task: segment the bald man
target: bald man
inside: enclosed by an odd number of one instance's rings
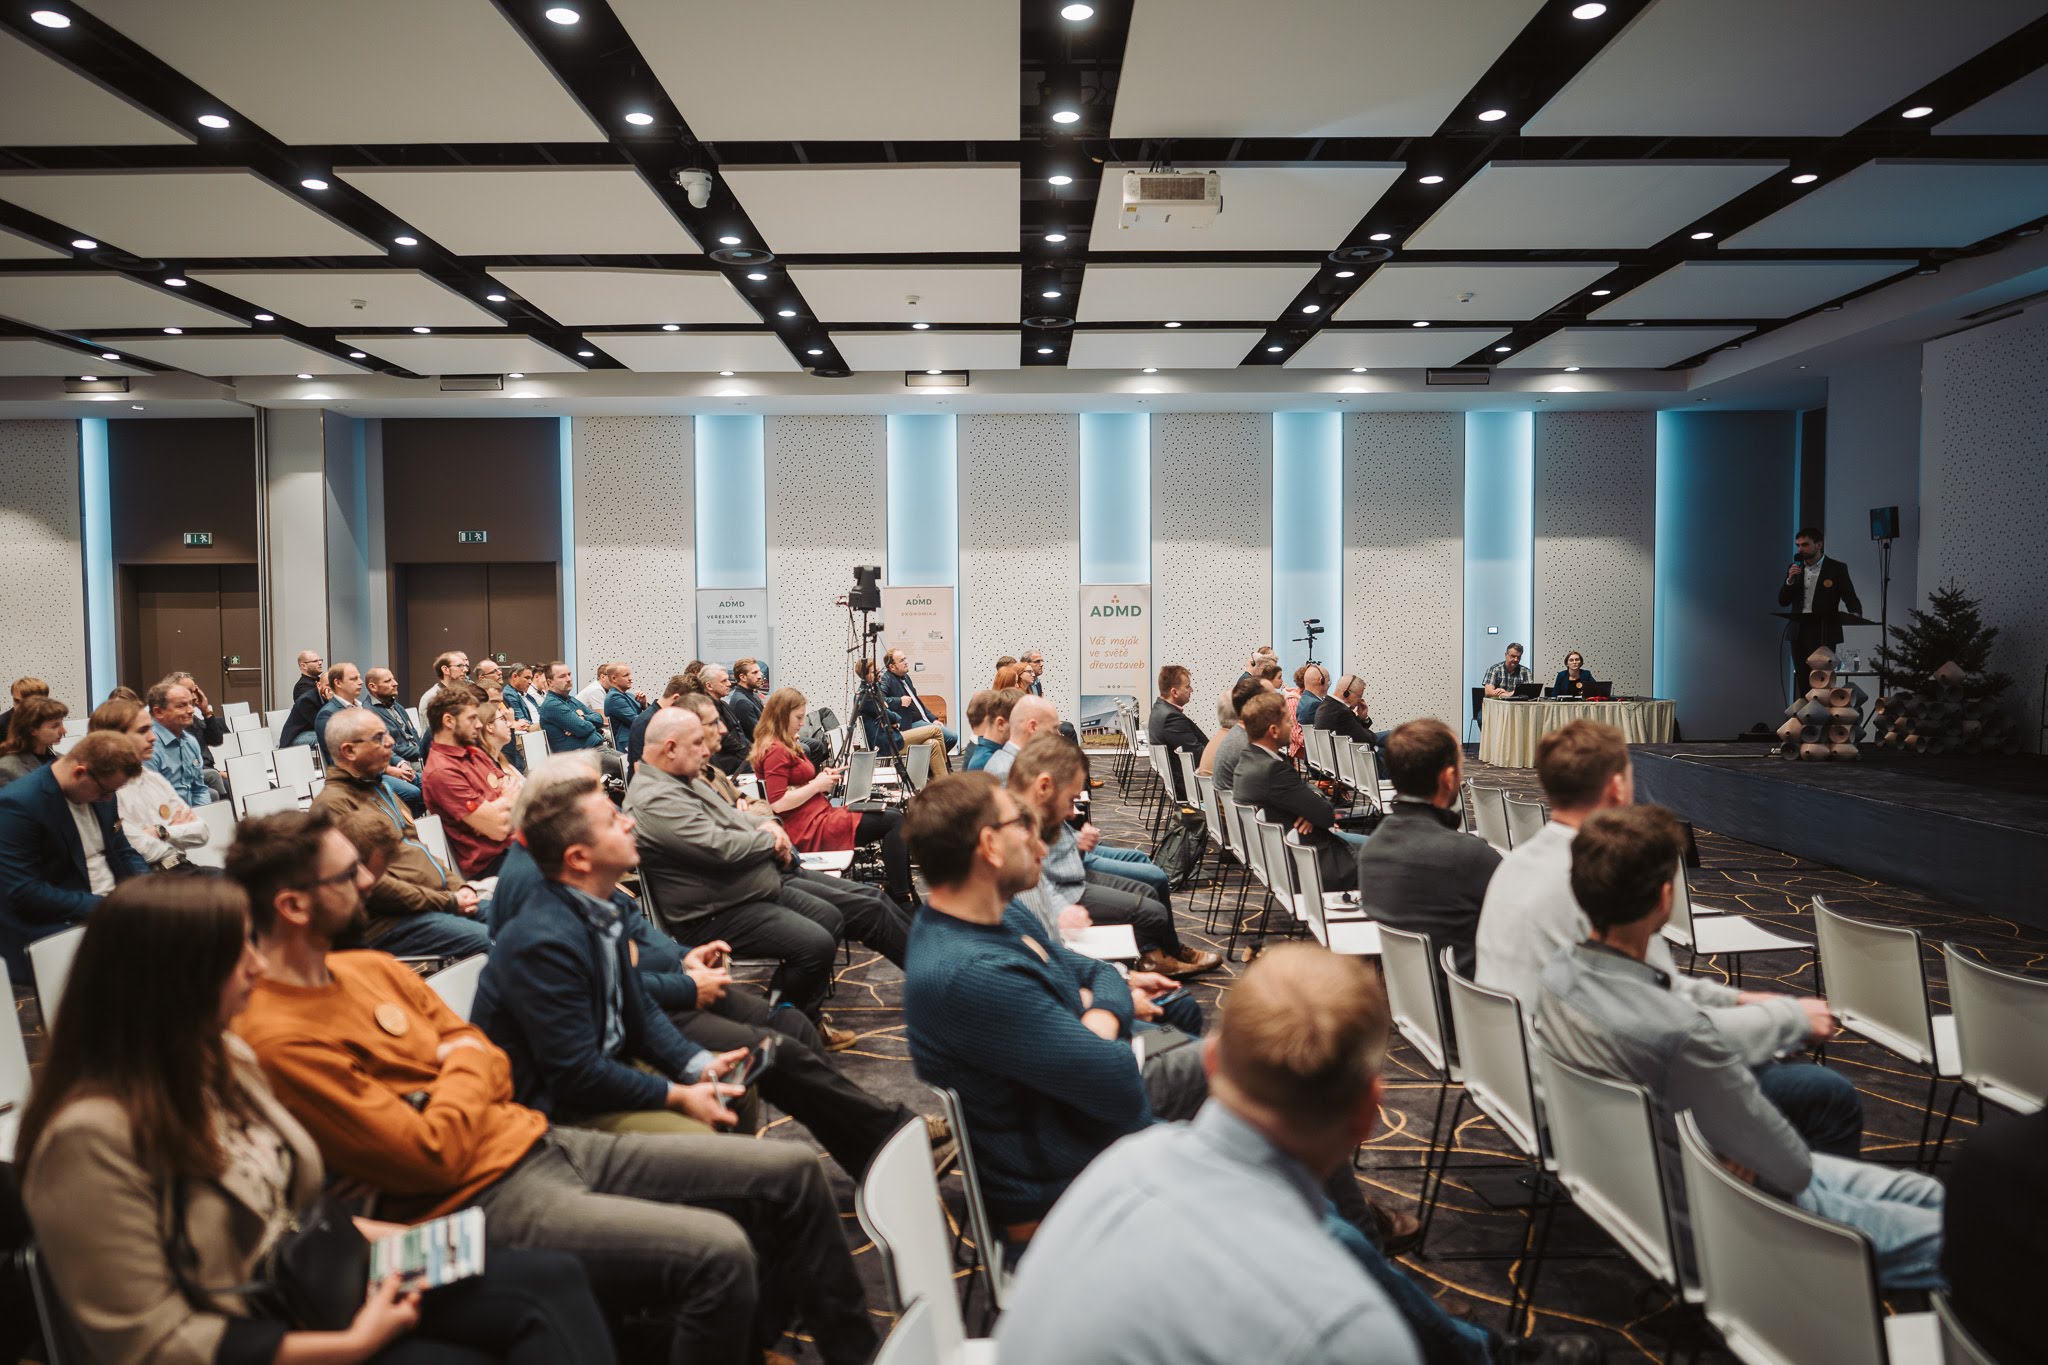
[[[1059,722],[1057,708],[1043,696],[1027,695],[1020,698],[1012,709],[1007,740],[988,760],[984,770],[999,782],[1006,781],[1017,754],[1028,741],[1039,733],[1056,730]]]
[[[1170,876],[1140,849],[1101,843],[1101,830],[1086,822],[1076,835],[1085,868],[1091,877],[1125,878],[1139,883],[1171,913]],[[1011,713],[1009,739],[992,757],[984,770],[1005,783],[1020,749],[1038,734],[1059,732],[1060,720],[1056,707],[1042,696],[1027,695],[1019,699]]]
[[[1384,743],[1385,735],[1372,729],[1369,704],[1365,701],[1363,681],[1357,675],[1344,674],[1333,684],[1327,698],[1314,709],[1311,727],[1346,737],[1357,743],[1367,744],[1377,749]]]

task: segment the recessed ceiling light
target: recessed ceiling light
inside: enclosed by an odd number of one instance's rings
[[[1415,328],[1427,328],[1432,324],[1428,321],[1424,320],[1418,320],[1411,323],[1411,326]]]
[[[179,327],[166,327],[162,329],[165,335],[183,335],[183,329]]]
[[[1590,292],[1592,297],[1604,297],[1609,296],[1614,292],[1610,289],[1597,289]]]
[[[79,375],[80,382],[97,382],[98,376],[90,374]]]
[[[1646,324],[1642,321],[1629,321],[1626,325],[1630,327],[1641,327]]]
[[[1064,243],[1068,239],[1066,234],[1058,232],[1046,233],[1044,239],[1047,243],[1054,244]]]
[[[1368,372],[1368,367],[1360,366],[1352,367],[1351,373],[1362,374]]]
[[[679,325],[673,323],[661,324],[661,329],[665,332],[675,332],[680,330]]]
[[[1093,6],[1083,3],[1071,3],[1062,7],[1060,11],[1061,17],[1071,22],[1080,22],[1091,18],[1095,12]]]
[[[1791,183],[1798,185],[1814,183],[1819,178],[1817,174],[1809,173],[1802,173],[1791,178]]]
[[[1426,185],[1432,185],[1439,184],[1443,182],[1444,177],[1440,175],[1426,175],[1420,178],[1419,183]]]
[[[778,309],[778,316],[786,319],[797,317],[797,310],[789,308]]]
[[[1179,329],[1183,324],[1178,321],[1168,321],[1163,325],[1168,329]]]
[[[360,360],[367,359],[366,353],[358,351],[352,351],[348,353],[348,358],[355,360]]]
[[[926,368],[925,373],[929,376],[937,376],[943,373],[942,369],[936,368]]]
[[[145,409],[144,405],[138,404],[131,404],[131,409],[137,411],[144,411]]]
[[[1048,183],[1054,186],[1065,186],[1073,183],[1073,176],[1062,174],[1056,174],[1048,177]]]
[[[655,121],[653,115],[644,111],[635,110],[627,113],[623,116],[626,122],[635,126],[649,126]]]
[[[315,177],[305,177],[300,182],[303,188],[314,191],[326,191],[329,187],[328,181]]]
[[[121,358],[118,353],[110,352],[102,352],[100,358],[110,361],[117,361]]]
[[[70,244],[74,249],[87,251],[97,249],[99,245],[97,241],[85,238],[73,239]]]
[[[741,244],[742,238],[736,235],[727,234],[721,236],[718,240],[723,246],[737,246]]]
[[[1603,3],[1583,3],[1575,7],[1571,12],[1573,18],[1584,21],[1594,19],[1603,16],[1607,9],[1607,5]]]
[[[931,325],[929,322],[921,321],[911,323],[912,330],[928,330]]]
[[[1310,303],[1302,306],[1301,311],[1305,314],[1314,314],[1321,311],[1321,304]]]
[[[430,334],[431,328],[426,326],[415,326],[410,329],[414,334]]]
[[[572,8],[565,6],[553,6],[544,11],[546,18],[559,25],[567,26],[576,24],[580,19],[580,13]]]
[[[1820,311],[1827,312],[1840,311],[1842,306],[1839,304],[1831,304],[1823,307]]]
[[[1386,232],[1378,232],[1370,235],[1369,240],[1377,242],[1390,240],[1393,234]]]
[[[418,239],[409,235],[398,235],[393,238],[394,244],[404,247],[416,246],[418,243]]]
[[[1908,119],[1917,119],[1926,117],[1933,112],[1933,107],[1925,105],[1916,105],[1903,110],[1901,116]]]
[[[308,372],[299,372],[296,376],[297,379],[302,380],[311,380],[313,376]]]
[[[1277,353],[1281,352],[1285,349],[1283,345],[1275,344],[1267,346],[1266,350],[1270,353]]]
[[[1041,297],[1047,299],[1056,299],[1061,297],[1061,291],[1056,288],[1049,288],[1041,291]]]
[[[499,293],[492,293],[485,296],[488,301],[494,303],[504,303],[508,301],[507,295]]]
[[[1037,349],[1037,353],[1041,355],[1051,355],[1055,353],[1054,348],[1049,346],[1042,346]]]
[[[524,372],[512,372],[505,376],[509,379],[521,379],[525,378]]]
[[[1493,348],[1496,353],[1509,353],[1513,348],[1509,345],[1498,345]]]
[[[720,377],[735,377],[735,372],[730,370],[722,370],[718,373]]]
[[[1489,122],[1495,122],[1505,119],[1507,115],[1507,110],[1494,108],[1482,111],[1477,116],[1480,121]]]
[[[165,278],[163,282],[167,287],[180,288],[186,287],[187,283],[183,278],[174,276]]]
[[[201,114],[196,120],[201,126],[213,129],[224,129],[231,126],[231,120],[222,115],[214,114]]]
[[[1926,266],[1916,270],[1915,274],[1924,276],[1938,273],[1939,266]]]
[[[592,350],[584,349],[576,352],[578,357],[587,359],[594,358],[596,353]]]
[[[275,316],[267,313],[259,313],[252,316],[254,321],[263,322],[270,322],[275,321]]]
[[[1579,366],[1573,365],[1565,367],[1564,366],[1565,372],[1572,373],[1580,372],[1581,367]]]
[[[1348,279],[1355,278],[1357,272],[1350,270],[1341,270],[1334,273],[1334,278],[1341,279]]]
[[[33,11],[30,16],[33,21],[45,27],[56,29],[68,28],[72,21],[68,16],[56,11],[44,9]]]
[[[1054,112],[1051,116],[1053,122],[1063,125],[1070,125],[1078,122],[1081,117],[1080,112],[1070,109],[1063,109]]]
[[[1149,374],[1154,374],[1158,373],[1158,367],[1154,366],[1147,366],[1142,368],[1142,373]]]
[[[807,354],[814,357],[824,356],[825,352],[822,348],[808,348]]]
[[[1714,235],[1713,231],[1703,230],[1690,234],[1691,240],[1700,241],[1711,239]]]

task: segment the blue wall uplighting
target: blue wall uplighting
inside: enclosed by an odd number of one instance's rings
[[[1079,419],[1080,582],[1084,584],[1145,584],[1151,581],[1151,519],[1149,421],[1148,414],[1082,414]]]
[[[1305,644],[1296,642],[1305,618],[1319,618],[1327,633],[1318,639],[1316,657],[1334,676],[1342,673],[1343,452],[1340,413],[1276,413],[1273,432],[1273,641],[1287,678],[1308,658]]]
[[[761,588],[768,583],[765,499],[765,427],[763,417],[747,415],[699,415],[695,420],[695,451],[696,581],[699,588]]]
[[[1538,643],[1531,640],[1533,616],[1534,480],[1533,414],[1526,412],[1473,412],[1466,415],[1464,503],[1464,668],[1467,685],[1476,685],[1512,641],[1525,645],[1524,664],[1542,654]]]

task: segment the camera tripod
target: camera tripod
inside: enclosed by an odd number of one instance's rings
[[[851,710],[852,716],[838,752],[832,760],[838,766],[846,766],[850,760],[857,726],[865,726],[870,716],[874,718],[879,757],[886,757],[895,768],[906,793],[911,790],[904,755],[901,727],[880,687],[880,666],[875,653],[875,643],[882,626],[870,620],[870,610],[848,606],[849,633],[856,642],[847,652],[854,657],[853,665],[856,684]]]
[[[1307,656],[1303,661],[1303,666],[1314,665],[1321,668],[1320,660],[1315,657],[1315,642],[1317,637],[1328,630],[1320,624],[1320,618],[1309,618],[1304,620],[1305,637],[1296,637],[1291,643],[1305,643]]]

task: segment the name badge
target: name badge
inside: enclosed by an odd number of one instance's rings
[[[1822,586],[1830,588],[1834,587],[1833,580],[1829,579],[1822,579]]]
[[[404,1010],[396,1004],[388,1001],[377,1005],[374,1011],[374,1018],[379,1027],[392,1037],[402,1037],[409,1031],[409,1019]]]

